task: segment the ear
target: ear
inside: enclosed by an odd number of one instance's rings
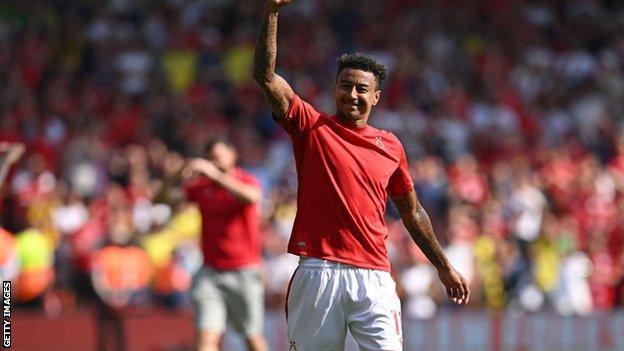
[[[374,93],[372,104],[373,106],[377,104],[380,98],[381,94],[381,90],[376,90]]]

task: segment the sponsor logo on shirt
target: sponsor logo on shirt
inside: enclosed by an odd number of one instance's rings
[[[383,150],[385,149],[385,145],[383,144],[382,139],[381,137],[376,137],[375,139],[375,143],[379,148]]]

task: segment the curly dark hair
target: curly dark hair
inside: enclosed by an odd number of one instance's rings
[[[377,82],[377,89],[380,89],[381,83],[387,76],[387,69],[385,65],[379,62],[369,55],[355,52],[351,54],[344,54],[338,58],[338,71],[336,77],[337,78],[341,71],[346,68],[351,68],[373,73]]]

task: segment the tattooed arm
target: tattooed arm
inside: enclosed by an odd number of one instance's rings
[[[441,282],[445,285],[449,298],[454,302],[458,304],[465,304],[469,301],[470,292],[467,284],[465,280],[451,265],[443,253],[440,245],[437,240],[428,215],[417,199],[416,193],[413,189],[410,193],[404,195],[391,197],[400,214],[404,225],[412,238],[428,259],[436,268]]]
[[[283,118],[288,110],[291,100],[293,99],[294,93],[289,84],[280,76],[275,73],[277,50],[277,36],[278,16],[280,7],[288,4],[293,0],[268,0],[264,9],[261,27],[258,34],[254,56],[253,73],[254,78],[263,91],[269,104],[273,114],[277,120]]]

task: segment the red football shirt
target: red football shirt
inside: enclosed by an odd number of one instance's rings
[[[384,218],[388,196],[405,194],[413,190],[413,183],[409,173],[405,152],[398,138],[391,133],[371,127],[359,128],[345,124],[333,116],[328,116],[318,111],[295,95],[284,119],[279,122],[292,139],[299,184],[298,189],[297,214],[288,247],[289,253],[331,260],[365,268],[379,269],[389,271],[390,265],[385,242],[388,232]]]
[[[219,270],[233,270],[255,265],[261,262],[261,246],[259,230],[259,215],[255,205],[250,203],[243,203],[235,198],[231,193],[206,177],[198,177],[183,184],[188,199],[197,203],[201,213],[202,223],[202,249],[204,257],[204,264]],[[238,168],[232,171],[232,176],[245,183],[260,187],[258,180],[252,175]]]

